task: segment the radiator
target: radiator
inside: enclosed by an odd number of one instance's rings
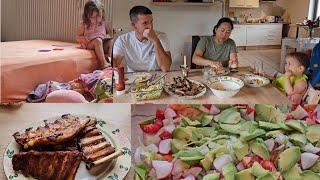
[[[14,39],[15,40],[44,39],[53,40],[69,41],[74,42],[76,35],[76,30],[78,25],[81,20],[84,5],[87,0],[16,0],[16,19],[17,27]],[[105,10],[105,19],[112,24],[112,0],[102,0]]]

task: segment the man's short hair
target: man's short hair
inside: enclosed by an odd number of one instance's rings
[[[138,15],[147,15],[152,14],[152,11],[148,8],[144,6],[134,6],[130,11],[129,13],[131,22],[136,22],[138,19]]]

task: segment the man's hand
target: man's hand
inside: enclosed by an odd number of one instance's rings
[[[229,68],[238,68],[238,62],[233,60],[229,60]]]
[[[154,30],[152,29],[145,29],[143,33],[144,38],[145,37],[153,43],[154,43],[159,40]]]
[[[223,64],[222,66],[221,62],[211,61],[210,64],[211,67],[214,67],[219,69],[223,69]]]

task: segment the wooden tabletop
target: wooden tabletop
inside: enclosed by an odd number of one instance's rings
[[[118,95],[114,94],[114,103],[133,103],[140,104],[144,103],[165,104],[175,103],[198,104],[206,104],[210,103],[219,104],[238,104],[242,103],[244,104],[248,103],[261,104],[288,104],[292,102],[286,97],[286,95],[271,84],[262,87],[256,88],[252,88],[244,86],[234,97],[221,99],[213,95],[213,94],[208,87],[204,96],[195,99],[187,100],[170,96],[166,92],[162,92],[161,98],[153,100],[137,101],[132,98],[128,92],[122,95]],[[207,82],[203,77],[201,70],[192,70],[189,74],[188,78],[198,81],[204,84]],[[228,75],[230,76],[239,77],[240,75],[250,73],[248,67],[240,67],[238,73],[232,73]],[[166,77],[166,81],[170,81],[174,77],[181,76],[181,71],[173,71],[168,73]],[[129,90],[129,85],[126,85],[126,89]],[[160,74],[160,72],[151,72],[156,73]]]
[[[25,128],[31,123],[35,121],[68,113],[79,114],[84,114],[104,119],[108,123],[113,124],[117,126],[125,132],[127,132],[127,137],[131,142],[131,118],[130,105],[128,104],[63,104],[33,104],[27,103],[29,104],[23,104],[20,106],[12,107],[4,106],[0,106],[0,129],[1,137],[0,146],[1,152],[0,161],[1,165],[0,174],[0,179],[6,179],[3,168],[3,157],[5,150],[7,146],[13,139],[12,134],[15,132]],[[125,179],[128,180],[134,179],[133,168],[131,168],[129,173]]]

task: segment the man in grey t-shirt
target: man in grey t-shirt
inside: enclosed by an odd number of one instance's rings
[[[202,37],[198,43],[195,51],[193,57],[193,63],[203,66],[208,66],[221,68],[224,67],[238,68],[238,61],[236,45],[233,40],[229,38],[233,27],[232,21],[228,18],[221,18],[218,23],[215,27],[213,36],[206,37]]]
[[[156,70],[160,69],[165,72],[170,70],[171,63],[172,63],[168,39],[165,33],[157,32],[153,30],[153,19],[151,10],[146,7],[142,6],[134,6],[130,11],[130,17],[132,25],[135,30],[125,34],[118,37],[114,45],[113,50],[113,58],[114,56],[113,66],[117,67],[121,65],[124,66],[127,72],[144,71]]]

